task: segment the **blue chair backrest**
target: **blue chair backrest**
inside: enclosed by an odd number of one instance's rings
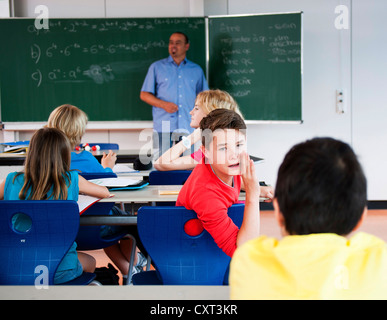
[[[161,171],[155,170],[150,172],[149,177],[149,184],[152,185],[183,185],[188,178],[189,176],[192,172],[191,170],[183,170],[165,171]]]
[[[119,145],[116,143],[89,143],[89,146],[92,147],[96,145],[98,145],[100,148],[100,150],[119,150]]]
[[[117,174],[113,172],[79,172],[79,174],[87,180],[103,178],[113,178],[117,177]]]
[[[54,276],[57,268],[63,258],[75,240],[79,225],[79,210],[77,202],[68,200],[4,200],[0,202],[0,285],[34,285],[37,277],[40,273],[40,270],[36,271],[35,268],[41,266],[48,269],[49,275],[48,280],[50,285],[54,284]],[[22,232],[15,230],[12,223],[12,218],[18,214],[23,214],[27,216],[31,219],[31,225],[28,231]]]
[[[183,207],[141,207],[138,212],[138,230],[141,241],[151,258],[161,280],[164,285],[222,285],[231,258],[225,254],[217,245],[210,234],[205,230],[197,236],[190,236],[185,233],[184,226],[187,221],[198,218],[196,213]],[[236,204],[229,208],[228,213],[232,220],[239,228],[242,223],[244,208],[244,204]]]

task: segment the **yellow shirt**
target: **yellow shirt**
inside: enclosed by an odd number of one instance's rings
[[[386,244],[380,238],[361,232],[356,234],[350,239],[334,234],[315,234],[299,236],[288,236],[280,240],[263,236],[246,243],[236,250],[231,262],[229,283],[231,299],[387,299],[387,255]]]

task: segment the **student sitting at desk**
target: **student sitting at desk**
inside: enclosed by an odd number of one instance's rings
[[[259,198],[261,191],[255,172],[254,164],[245,151],[246,147],[245,124],[242,118],[235,111],[224,109],[215,109],[199,123],[202,131],[202,151],[205,157],[202,162],[197,165],[183,186],[179,194],[176,205],[185,207],[196,212],[198,218],[196,228],[201,226],[209,232],[217,244],[227,255],[232,256],[236,248],[248,240],[255,238],[259,235]],[[242,183],[246,191],[245,207],[243,220],[240,230],[227,214],[228,207],[237,203]],[[268,194],[260,195],[266,197],[272,197]],[[190,230],[186,231],[194,235]]]
[[[387,299],[387,252],[385,242],[374,236],[364,233],[358,233],[351,237],[347,236],[359,227],[365,217],[367,202],[366,179],[359,163],[352,149],[345,143],[329,138],[315,138],[295,146],[289,151],[279,169],[275,193],[274,206],[276,219],[285,238],[279,240],[262,236],[248,242],[237,249],[232,260],[230,270],[230,287],[232,299]]]
[[[106,187],[96,185],[86,180],[76,172],[70,170],[70,145],[66,136],[59,130],[52,128],[42,128],[32,136],[25,162],[24,172],[15,172],[8,174],[7,178],[0,184],[0,199],[11,200],[72,200],[77,201],[79,192],[93,196],[103,198],[111,195]],[[83,271],[90,272],[94,271],[96,263],[94,258],[84,253],[77,253],[75,241],[57,268],[54,278],[54,283],[58,284],[70,281],[80,276]],[[15,229],[22,232],[26,230],[30,227],[26,220],[22,218],[13,219],[12,223]]]
[[[219,90],[207,90],[199,93],[196,98],[194,108],[190,111],[191,119],[190,126],[195,129],[193,133],[184,138],[159,157],[154,163],[154,168],[161,171],[178,170],[192,170],[201,160],[202,154],[200,149],[192,154],[188,155],[182,156],[186,150],[190,150],[192,145],[199,141],[201,137],[201,133],[199,127],[200,121],[213,110],[220,108],[233,110],[242,116],[237,103],[227,92]]]
[[[47,126],[57,128],[63,131],[67,136],[70,141],[72,149],[71,156],[71,169],[76,169],[82,172],[100,172],[102,171],[111,172],[116,162],[117,156],[111,149],[108,154],[103,153],[101,164],[89,151],[75,151],[75,147],[81,144],[81,140],[85,132],[88,119],[87,115],[83,111],[76,107],[68,104],[64,104],[53,110],[50,115],[48,121]]]
[[[59,129],[66,134],[70,141],[72,150],[74,150],[75,146],[79,145],[85,132],[88,119],[86,113],[72,105],[66,104],[58,107],[51,112],[48,121],[47,126]],[[116,154],[110,150],[108,155],[104,154],[101,160],[101,165],[90,152],[86,151],[77,152],[71,151],[71,169],[78,170],[82,172],[111,172],[116,162]],[[122,241],[104,249],[105,252],[122,273],[124,281],[128,273],[130,257],[130,250],[132,242],[130,239],[122,239]],[[134,267],[133,272],[141,271],[142,267],[146,264],[146,258],[138,251],[134,259]],[[122,227],[106,226],[101,227],[101,236],[105,237],[122,231]],[[112,209],[111,214],[116,215],[123,215],[122,210],[115,206]],[[138,229],[129,227],[125,229],[131,229],[129,233],[136,234]]]

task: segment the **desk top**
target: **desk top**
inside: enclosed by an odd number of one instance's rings
[[[160,195],[158,190],[176,191],[180,191],[182,187],[181,185],[165,185],[161,186],[157,185],[149,185],[139,189],[135,190],[115,191],[110,192],[115,195],[114,197],[101,199],[100,202],[135,202],[139,203],[146,202],[173,202],[177,200],[178,195]]]
[[[113,150],[117,155],[117,159],[116,163],[133,163],[139,156],[140,155],[146,158],[151,160],[152,155],[151,150],[133,149],[120,149],[118,150]],[[104,152],[108,154],[109,150],[99,150],[97,151],[91,151],[91,152],[95,157],[100,162]]]
[[[160,190],[167,191],[180,191],[183,185],[149,185],[139,189],[135,190],[115,191],[110,192],[115,195],[114,197],[101,199],[100,202],[134,202],[138,203],[149,202],[175,202],[178,196],[177,194],[169,195],[160,195],[159,192]],[[245,201],[246,196],[245,192],[241,192],[239,198],[240,201]],[[261,198],[260,201],[264,201]]]
[[[151,150],[133,149],[125,149],[121,150],[113,150],[117,155],[117,159],[116,163],[133,163],[136,158],[141,154],[145,157],[151,157]],[[27,153],[18,154],[20,153],[0,153],[0,165],[6,166],[7,165],[24,165],[24,161]],[[100,161],[104,152],[108,154],[109,150],[100,150],[98,151],[92,151],[92,154],[98,159],[96,160]]]
[[[42,300],[71,299],[82,300],[86,299],[107,300],[111,299],[116,300],[154,300],[155,307],[158,300],[199,300],[197,301],[209,300],[210,303],[214,303],[214,300],[229,300],[229,286],[136,286],[75,286],[50,286],[50,290],[37,290],[35,286],[6,286],[2,285],[0,288],[0,300],[32,300]]]

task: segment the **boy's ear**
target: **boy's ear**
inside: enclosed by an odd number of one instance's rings
[[[282,213],[280,211],[278,202],[277,198],[274,198],[272,204],[273,202],[274,212],[275,218],[280,227],[282,227],[284,223]]]
[[[208,151],[203,144],[200,146],[202,152],[207,159],[208,157]]]
[[[356,230],[361,226],[367,215],[368,210],[367,207],[368,206],[366,206],[363,211],[362,215],[356,226],[352,231],[352,232]]]
[[[287,235],[284,218],[280,210],[277,198],[274,198],[272,204],[273,202],[274,212],[275,218],[281,230],[281,234],[284,236]]]

